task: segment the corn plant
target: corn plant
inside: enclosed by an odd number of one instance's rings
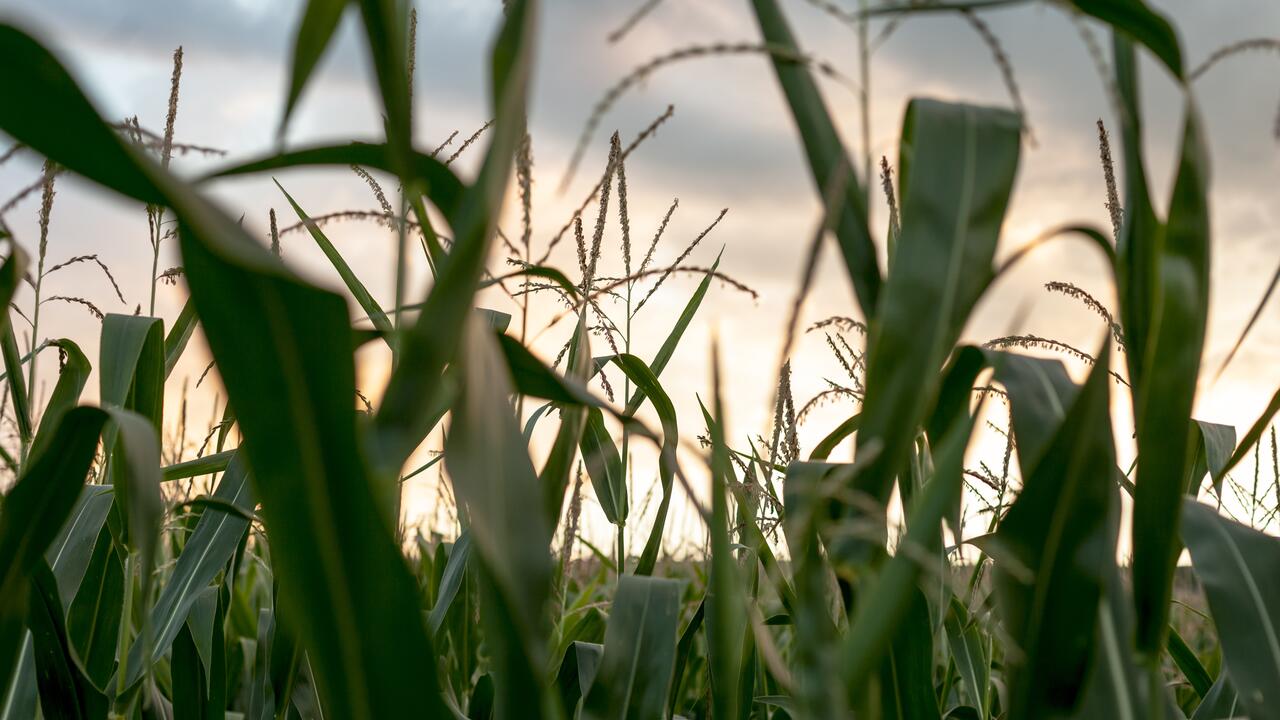
[[[869,220],[871,157],[855,168],[813,77],[822,68],[803,53],[777,0],[749,0],[765,53],[794,120],[824,216],[785,340],[773,439],[759,444],[732,434],[717,347],[701,416],[680,418],[660,378],[720,269],[681,265],[712,225],[668,268],[632,262],[623,144],[615,134],[602,179],[567,226],[579,244],[579,281],[530,251],[528,97],[539,2],[510,0],[490,52],[490,113],[479,170],[469,181],[412,138],[412,16],[392,0],[309,0],[297,32],[282,130],[350,4],[357,6],[385,122],[384,141],[283,149],[185,180],[170,169],[174,104],[156,157],[139,126],[106,123],[58,58],[17,24],[0,23],[0,131],[46,159],[44,230],[55,173],[69,172],[146,206],[157,259],[163,217],[176,220],[181,272],[152,272],[151,309],[158,279],[184,277],[190,301],[166,331],[162,318],[108,313],[102,320],[98,405],[80,402],[92,365],[71,339],[54,340],[63,362],[45,407],[33,408],[35,354],[21,357],[12,321],[29,257],[10,232],[0,276],[0,340],[18,447],[0,457],[16,478],[0,511],[0,718],[868,718],[1273,718],[1280,701],[1280,542],[1197,500],[1206,485],[1221,498],[1230,470],[1263,447],[1280,392],[1245,435],[1191,416],[1205,343],[1210,275],[1209,163],[1193,97],[1187,88],[1175,180],[1160,218],[1145,173],[1137,58],[1147,52],[1185,89],[1191,80],[1174,27],[1140,0],[1070,0],[1060,6],[1108,26],[1124,183],[1111,185],[1112,234],[1083,224],[1056,229],[998,266],[995,260],[1026,129],[1021,112],[917,98],[904,111],[895,187],[884,164],[890,211],[886,271]],[[281,256],[274,212],[268,246],[209,198],[205,185],[294,167],[360,167],[398,238],[395,306],[383,308],[297,197],[280,191],[351,297],[310,285]],[[1017,345],[1065,347],[1030,335],[977,346],[960,343],[961,332],[983,294],[1027,253],[1061,235],[1080,235],[1105,262],[1120,301],[1114,315],[1074,285],[1049,289],[1087,299],[1106,321],[1078,384],[1059,360],[1012,352]],[[866,331],[862,348],[829,336],[858,408],[802,457],[787,362],[819,242],[835,239],[857,304],[835,324]],[[162,461],[166,384],[196,330],[205,336],[228,402],[198,459]],[[426,468],[410,464],[426,437],[445,428],[442,457],[462,532],[453,540],[405,537],[399,486]],[[1007,451],[986,533],[965,537],[966,456],[991,405],[1008,406]],[[524,313],[534,292],[550,292],[567,305],[563,356],[550,365],[533,353],[511,314],[478,307],[478,291],[519,280]],[[701,281],[649,361],[629,332],[641,280],[693,270]],[[708,543],[688,561],[663,555],[674,491],[707,480],[708,501],[692,501]],[[628,458],[640,446],[656,453],[658,506],[637,553],[628,553],[626,528],[636,526]],[[1186,641],[1171,615],[1178,559],[1185,546],[1207,602],[1206,639]],[[614,531],[618,549],[575,554],[584,475]],[[513,174],[526,230],[510,272],[489,267]],[[376,407],[356,390],[355,352],[368,342],[387,345],[393,368]],[[865,6],[853,21],[918,12],[974,12],[1019,0]],[[1115,393],[1135,411],[1138,460],[1118,467],[1112,412]],[[624,277],[606,278],[597,261],[611,201],[622,229]],[[433,278],[423,298],[404,298],[410,235],[416,235]],[[166,489],[196,477],[214,478],[208,492],[166,506]],[[550,451],[532,453],[529,438],[537,425],[555,425]],[[386,199],[369,169],[396,178],[400,208]],[[624,378],[620,403],[599,397],[608,375]],[[1121,543],[1121,495],[1131,498],[1132,530]],[[622,328],[600,305],[612,296],[625,304]],[[588,241],[581,216],[598,200],[597,228]],[[42,236],[34,284],[38,309],[46,255]],[[832,462],[832,449],[852,437],[853,460]],[[637,415],[647,403],[657,427]]]

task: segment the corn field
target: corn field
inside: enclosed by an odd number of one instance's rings
[[[758,79],[781,93],[823,214],[812,238],[795,238],[790,253],[806,259],[776,357],[742,359],[727,337],[690,350],[685,335],[714,282],[731,293],[755,294],[719,268],[688,259],[719,217],[669,266],[654,256],[675,204],[642,239],[627,208],[627,159],[671,112],[629,142],[615,133],[594,189],[542,253],[531,243],[529,102],[540,0],[505,0],[486,74],[490,121],[469,139],[426,149],[413,136],[416,15],[400,0],[308,0],[294,36],[280,138],[349,8],[358,22],[384,136],[378,141],[285,147],[255,157],[221,160],[211,173],[180,175],[169,163],[185,146],[173,136],[183,57],[176,53],[165,132],[104,119],[80,81],[16,16],[0,20],[0,129],[18,151],[43,159],[43,175],[0,212],[3,422],[15,429],[0,462],[11,481],[0,505],[0,718],[1022,720],[1047,718],[1280,719],[1280,540],[1264,531],[1280,511],[1274,420],[1280,391],[1251,426],[1236,429],[1193,416],[1199,378],[1222,370],[1204,360],[1210,298],[1210,158],[1191,85],[1212,63],[1280,41],[1242,41],[1193,68],[1176,28],[1143,0],[811,2],[856,33],[865,52],[868,26],[950,13],[969,23],[992,45],[1011,109],[913,98],[903,113],[896,160],[849,152],[817,79],[839,74],[803,49],[781,0],[745,0],[760,35],[752,41],[677,49],[625,75],[594,108],[570,161],[575,172],[619,96],[666,64],[753,54],[769,70]],[[1057,226],[996,262],[1022,152],[1031,138],[1011,68],[983,12],[1016,4],[1045,4],[1098,33],[1099,67],[1115,118],[1099,125],[1099,199],[1112,226]],[[45,265],[55,184],[70,176],[142,205],[153,251],[150,297],[134,314],[105,313],[43,281],[68,264],[107,266],[93,254]],[[1070,236],[1105,266],[1116,310],[1071,283],[1048,284],[1098,315],[1096,341],[1083,349],[1037,335],[1009,335],[978,346],[960,340],[977,304],[1019,261]],[[814,402],[799,404],[792,391],[792,360],[820,251],[829,241],[848,281],[844,312],[808,328],[822,333],[846,375],[827,390],[847,417],[810,449],[801,446],[797,426]],[[209,186],[293,169],[352,167],[375,192],[381,210],[313,215],[277,180],[283,212],[248,219],[212,199]],[[396,237],[393,305],[378,300],[325,233],[328,222],[378,222]],[[1170,77],[1182,92],[1171,189],[1148,183],[1140,77]],[[204,337],[224,405],[191,458],[181,410],[169,402],[192,337]],[[753,362],[776,387],[770,431],[760,437],[729,427],[728,363]],[[403,522],[406,481],[431,470],[446,479],[441,498],[460,532],[416,533]],[[40,308],[46,301],[80,303],[101,318],[96,366],[71,338],[41,340]],[[709,355],[700,413],[680,416],[662,378],[677,348]],[[670,276],[697,280],[663,337],[632,337],[631,322]],[[279,248],[286,233],[314,243],[345,292],[335,293],[304,279]],[[40,238],[19,237],[3,220],[23,197],[40,197]],[[547,332],[561,352],[535,353],[527,312],[535,300],[559,313]],[[376,347],[391,359],[385,382],[358,389],[358,352]],[[699,522],[690,552],[672,554],[675,506],[687,502]],[[157,316],[156,285],[177,283],[190,296],[176,317]],[[50,393],[37,393],[36,356],[56,348],[60,368]],[[1136,460],[1118,451],[1116,408],[1132,408]],[[600,510],[612,542],[595,543],[582,531],[583,514]],[[622,237],[618,273],[601,262],[607,225]],[[1246,341],[1280,279],[1279,270],[1222,367]],[[515,312],[481,307],[482,292],[506,292]],[[550,261],[557,242],[576,247],[577,267]],[[420,297],[409,274],[414,254],[430,272]],[[994,437],[1001,451],[975,467],[974,449]],[[658,1],[644,2],[617,32],[642,22]],[[1231,476],[1243,460],[1255,467],[1252,486]],[[164,270],[161,246],[176,248],[181,266]],[[465,176],[451,162],[465,152],[479,169]],[[884,194],[888,217],[872,218],[872,198]],[[654,474],[635,471],[634,457],[654,458]],[[81,401],[96,375],[97,404]]]

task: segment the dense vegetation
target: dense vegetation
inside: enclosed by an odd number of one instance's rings
[[[502,718],[1194,718],[1280,718],[1280,542],[1196,500],[1202,491],[1222,497],[1228,472],[1260,446],[1280,398],[1237,440],[1234,430],[1192,419],[1209,310],[1208,162],[1193,100],[1187,92],[1174,186],[1160,218],[1144,172],[1137,55],[1149,52],[1179,82],[1189,77],[1174,28],[1139,0],[1071,0],[1064,8],[1108,25],[1121,162],[1115,172],[1102,135],[1114,228],[1062,227],[997,267],[994,259],[1024,140],[1018,112],[916,99],[906,111],[888,224],[887,271],[881,268],[868,219],[871,160],[855,171],[782,10],[775,0],[751,0],[767,54],[799,131],[826,222],[813,244],[835,239],[859,305],[835,323],[865,332],[864,347],[833,342],[856,384],[857,410],[802,458],[784,362],[772,439],[759,445],[728,434],[719,377],[712,377],[701,417],[679,417],[659,378],[719,270],[711,266],[651,361],[616,346],[599,301],[624,294],[628,321],[634,289],[672,272],[632,259],[625,201],[625,151],[617,137],[599,185],[570,224],[579,246],[578,282],[507,240],[519,262],[500,269],[489,262],[504,201],[529,198],[525,111],[539,3],[511,0],[490,57],[492,117],[478,174],[468,182],[411,140],[411,18],[395,0],[310,0],[297,34],[285,122],[349,4],[358,7],[381,97],[386,141],[286,150],[213,173],[224,178],[305,166],[354,165],[395,178],[401,207],[384,206],[401,240],[395,306],[384,310],[305,211],[288,200],[359,306],[354,325],[348,299],[307,283],[201,190],[205,178],[181,179],[168,169],[174,138],[105,122],[58,59],[16,25],[0,26],[0,130],[48,161],[43,194],[51,202],[54,171],[73,173],[146,205],[158,249],[165,219],[174,220],[189,303],[167,328],[159,317],[107,315],[102,322],[98,406],[80,404],[92,365],[72,340],[58,340],[61,371],[44,407],[36,409],[10,311],[2,315],[6,400],[21,442],[1,459],[16,474],[0,516],[0,718]],[[999,276],[1037,246],[1063,235],[1083,236],[1111,270],[1120,306],[1115,316],[1074,287],[1106,320],[1078,385],[1060,361],[1012,352],[1013,346],[1053,342],[1028,336],[980,347],[956,343],[976,302]],[[162,465],[165,383],[196,329],[206,337],[229,404],[198,459]],[[399,490],[425,437],[446,426],[443,460],[463,531],[454,541],[403,538]],[[550,366],[527,349],[509,314],[476,310],[476,291],[505,282],[556,294],[569,305],[565,353]],[[705,480],[706,555],[674,563],[660,552],[675,487]],[[657,453],[660,497],[654,523],[626,545],[631,452],[643,446]],[[974,473],[965,462],[987,404],[1007,405],[1010,428],[1002,471]],[[574,552],[584,474],[618,536],[617,551]],[[356,391],[354,353],[366,343],[385,343],[394,365],[376,407]],[[1171,613],[1185,545],[1208,617],[1185,639]],[[45,278],[43,237],[33,277],[26,252],[6,229],[9,253],[0,271],[0,303],[9,308],[21,282]],[[625,278],[605,278],[597,266],[611,196],[625,237]],[[974,476],[989,485],[989,531],[962,538],[959,503]],[[1112,410],[1116,394],[1135,409],[1138,462],[1118,468]],[[875,7],[844,19],[923,11],[972,13],[1010,0]],[[424,298],[404,298],[404,253],[424,252],[434,278]],[[617,405],[591,389],[604,367],[626,382]],[[531,454],[529,436],[536,424],[556,427],[550,451]],[[210,493],[177,497],[170,489],[192,478],[211,478]],[[1132,530],[1121,545],[1121,494],[1132,498]],[[854,462],[827,462],[832,449],[852,437]],[[599,199],[595,235],[582,232],[583,214]],[[780,357],[791,355],[797,318],[793,316]],[[657,427],[636,415],[647,403]]]

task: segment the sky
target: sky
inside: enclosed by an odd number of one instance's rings
[[[753,55],[700,57],[661,68],[626,93],[604,116],[567,191],[560,189],[568,162],[593,107],[609,88],[647,60],[677,49],[720,42],[759,42],[749,3],[732,0],[665,0],[617,43],[607,38],[642,3],[546,0],[540,22],[530,118],[534,163],[533,241],[536,254],[562,226],[603,170],[613,129],[627,142],[672,104],[675,113],[626,163],[633,242],[647,244],[674,199],[680,200],[656,252],[657,263],[669,263],[726,208],[726,215],[686,262],[707,267],[723,249],[720,270],[759,293],[757,298],[716,282],[662,379],[683,418],[698,418],[697,397],[709,397],[711,342],[720,342],[731,439],[768,435],[784,325],[820,211],[790,115],[765,58]],[[138,116],[144,128],[163,128],[173,49],[182,44],[185,58],[176,131],[178,141],[225,149],[229,158],[179,157],[173,167],[185,175],[272,150],[282,110],[293,31],[303,9],[300,0],[171,0],[161,3],[105,3],[88,0],[0,0],[0,15],[36,33],[65,60],[107,118]],[[1246,430],[1280,383],[1280,302],[1273,303],[1223,376],[1214,376],[1280,261],[1279,142],[1274,134],[1280,102],[1274,53],[1234,57],[1203,76],[1191,91],[1207,130],[1212,161],[1213,281],[1209,338],[1195,416]],[[1108,227],[1095,122],[1115,124],[1094,62],[1074,20],[1054,4],[1036,3],[982,14],[1013,67],[1029,130],[998,256],[1006,257],[1049,228],[1078,221]],[[869,68],[871,153],[895,163],[902,113],[913,96],[1008,107],[1011,99],[992,54],[974,28],[955,15],[911,17],[877,44]],[[466,138],[488,119],[485,57],[502,8],[498,0],[419,1],[414,113],[416,144],[430,150],[455,131]],[[143,209],[67,176],[59,178],[50,231],[50,262],[96,252],[118,278],[127,302],[118,301],[102,274],[85,264],[61,272],[48,283],[59,294],[88,297],[108,312],[131,312],[146,299],[151,260]],[[1072,281],[1114,309],[1114,292],[1094,252],[1084,242],[1063,240],[1036,251],[982,299],[963,336],[973,343],[1016,332],[1051,337],[1091,351],[1100,345],[1104,326],[1077,301],[1044,291],[1046,281]],[[287,145],[377,138],[380,119],[355,15],[348,15],[289,127]],[[805,0],[783,0],[804,50],[836,67],[840,77],[819,82],[847,147],[861,155],[856,34]],[[1226,44],[1253,37],[1280,37],[1280,6],[1269,0],[1161,0],[1151,3],[1175,19],[1190,67]],[[1149,57],[1142,64],[1149,169],[1156,206],[1163,214],[1182,117],[1181,92]],[[372,223],[339,223],[325,230],[384,306],[392,305],[393,235]],[[286,171],[277,178],[310,214],[378,207],[364,182],[347,170]],[[292,225],[286,202],[267,176],[214,184],[209,190],[265,242],[269,208]],[[632,352],[651,358],[699,278],[674,276],[634,320]],[[827,242],[801,324],[857,312],[840,256]],[[843,375],[820,332],[804,335],[793,356],[794,393],[801,404]],[[46,304],[40,336],[70,336],[96,359],[97,322],[77,305]],[[339,290],[341,282],[304,232],[283,236],[285,261],[313,282]],[[567,323],[539,332],[561,310],[549,298],[536,303],[529,322],[536,352],[551,360],[567,337]],[[406,486],[410,524],[442,524],[435,508],[439,478],[426,472]],[[39,178],[39,158],[21,153],[0,168],[0,197],[7,198]],[[215,410],[216,377],[189,393],[189,439],[197,444]],[[807,449],[854,410],[845,400],[812,411],[800,431]],[[33,195],[5,216],[21,243],[33,251],[39,198]],[[359,355],[360,388],[376,402],[387,361],[374,350]],[[621,275],[617,218],[609,219],[602,272]],[[209,360],[199,341],[174,374],[194,384]],[[172,320],[186,298],[182,285],[160,289],[157,313]],[[695,517],[683,506],[673,516],[678,542],[700,542]],[[876,186],[871,210],[883,265],[886,208]],[[484,138],[454,165],[466,177],[473,175]],[[411,299],[426,289],[426,268],[411,265]],[[571,242],[551,258],[577,276]],[[46,393],[57,371],[51,355],[38,366]],[[584,519],[588,535],[608,534],[596,511]],[[510,300],[488,291],[480,304],[510,310]],[[519,217],[509,210],[502,224],[508,236],[519,236]],[[636,509],[657,502],[640,486],[632,489]],[[636,472],[653,477],[652,458],[639,454]],[[180,263],[172,246],[164,248],[163,269]],[[170,409],[181,402],[180,384],[170,383]],[[869,34],[880,38],[887,22],[876,20]],[[1101,26],[1083,23],[1105,45]],[[1129,410],[1117,400],[1121,425]],[[1248,462],[1235,475],[1252,476]]]

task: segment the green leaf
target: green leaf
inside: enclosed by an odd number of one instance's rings
[[[113,493],[110,486],[88,485],[81,490],[79,498],[58,535],[45,551],[45,559],[53,570],[58,584],[61,606],[70,606],[81,585],[98,538],[113,503]],[[0,703],[0,720],[24,719],[34,714],[37,692],[30,634],[28,634],[20,649],[17,673],[10,679],[9,696]],[[56,433],[57,427],[50,427],[48,431]]]
[[[1204,698],[1211,690],[1214,682],[1193,651],[1185,642],[1175,628],[1171,626],[1167,644],[1168,651],[1175,664],[1183,674],[1198,696]]]
[[[383,105],[383,121],[388,141],[394,152],[391,159],[393,163],[404,163],[405,153],[411,148],[410,97],[406,51],[407,28],[405,24],[408,14],[403,11],[403,3],[398,0],[351,0],[359,7],[365,29],[366,39]],[[410,175],[406,169],[395,174],[407,179]]]
[[[722,250],[688,301],[651,362],[647,366],[655,378],[660,376],[673,355],[686,330],[699,309],[717,269],[723,252]],[[625,414],[632,415],[638,410],[646,395],[643,388],[637,387],[627,402]]]
[[[142,676],[144,668],[157,662],[164,656],[186,622],[189,614],[200,596],[231,559],[250,523],[244,516],[210,507],[205,509],[177,559],[170,576],[150,612],[150,619],[153,635],[150,658],[144,663],[144,646],[140,637],[130,648],[125,687],[132,687]],[[255,503],[245,462],[237,457],[230,462],[212,497],[248,513],[252,513]]]
[[[706,600],[704,595],[693,615],[681,633],[679,641],[677,645],[675,665],[673,675],[672,690],[668,707],[670,716],[675,714],[677,704],[680,698],[685,672],[694,644],[698,631],[702,626],[705,615]]]
[[[718,352],[713,347],[714,397],[714,414],[710,414],[709,433],[711,440],[711,515],[707,519],[710,538],[710,576],[707,583],[706,631],[708,667],[710,674],[712,716],[719,718],[738,718],[742,698],[739,692],[744,652],[744,639],[748,621],[744,605],[745,591],[729,536],[728,482],[733,481],[733,471],[725,438],[723,405],[720,393]]]
[[[598,673],[584,704],[583,720],[660,718],[665,715],[674,669],[682,583],[676,580],[624,575],[620,580],[612,604],[604,646],[604,653]]]
[[[1212,508],[1188,499],[1182,509],[1182,534],[1189,550],[1195,572],[1204,588],[1221,644],[1226,669],[1248,715],[1257,718],[1271,717],[1280,702],[1280,581],[1280,540],[1222,517]]]
[[[793,578],[799,602],[793,621],[795,626],[795,675],[794,700],[799,710],[798,716],[809,718],[844,717],[849,713],[845,689],[838,672],[835,644],[830,641],[838,634],[831,610],[837,604],[830,591],[834,584],[820,542],[821,526],[829,514],[831,486],[852,477],[857,466],[810,462],[793,462],[787,469],[784,491],[784,529],[793,564]]]
[[[1170,211],[1159,254],[1157,319],[1135,400],[1138,454],[1134,496],[1132,534],[1133,552],[1132,573],[1137,624],[1137,645],[1154,667],[1163,648],[1175,566],[1181,547],[1177,529],[1193,449],[1191,420],[1208,318],[1210,246],[1207,162],[1193,106],[1187,103],[1180,165],[1170,204]]]
[[[273,649],[274,629],[275,622],[272,607],[260,607],[257,622],[257,637],[247,716],[251,718],[268,718],[274,715],[274,699],[270,676]]]
[[[60,64],[33,40],[10,26],[0,25],[0,59],[34,69],[31,74],[7,74],[0,81],[0,93],[35,89],[44,100],[37,110],[16,114],[0,108],[0,128],[73,171],[143,201],[167,205],[179,220],[182,254],[194,302],[237,415],[273,553],[273,569],[282,582],[282,609],[297,622],[331,715],[356,718],[394,716],[410,709],[427,717],[442,717],[445,712],[434,687],[433,655],[418,608],[414,584],[396,546],[389,521],[378,506],[356,441],[353,362],[347,352],[333,353],[332,340],[351,333],[342,298],[303,284],[225,215],[126,144],[107,127]]]
[[[455,209],[445,211],[454,234],[452,250],[440,265],[438,276],[415,323],[402,336],[399,363],[392,374],[375,420],[376,456],[382,474],[395,474],[433,425],[432,406],[443,390],[439,379],[445,365],[454,358],[473,304],[473,297],[483,270],[505,193],[517,144],[525,134],[525,103],[532,52],[532,37],[537,9],[535,0],[515,0],[508,8],[506,21],[491,54],[492,100],[495,123],[485,158],[476,181],[463,195]]]
[[[194,304],[188,298],[166,337],[164,342],[165,360],[165,376],[167,380],[180,359],[196,327],[198,320]]]
[[[79,498],[66,523],[45,552],[45,558],[53,570],[59,584],[60,600],[64,607],[69,606],[78,590],[113,502],[113,490],[110,486],[96,485],[86,485],[81,489]],[[57,427],[50,429],[56,433]]]
[[[124,581],[123,568],[108,529],[102,528],[79,590],[67,610],[66,629],[69,642],[88,681],[100,691],[105,691],[115,666],[117,638],[124,598]]]
[[[982,630],[959,598],[951,597],[944,623],[949,650],[962,681],[969,702],[975,709],[980,720],[990,716],[987,701],[990,679],[990,663]]]
[[[31,575],[42,560],[42,555],[64,525],[76,502],[90,467],[107,415],[96,408],[77,408],[64,415],[53,441],[59,452],[38,457],[31,462],[5,499],[3,513],[0,517],[0,679],[12,677],[23,637]]]
[[[590,691],[600,667],[604,653],[604,646],[597,643],[578,641],[573,641],[565,651],[557,675],[557,685],[560,691],[561,703],[570,717],[574,717],[574,712],[580,698]]]
[[[995,368],[994,378],[1004,386],[1009,397],[1013,432],[1017,443],[1019,464],[1024,477],[1032,476],[1052,444],[1077,396],[1079,389],[1071,380],[1064,365],[1059,360],[1024,356],[1010,353],[987,351],[988,362]]]
[[[1120,299],[1120,313],[1124,332],[1130,381],[1139,388],[1145,367],[1158,293],[1158,263],[1160,224],[1152,206],[1145,169],[1139,79],[1136,53],[1130,40],[1122,33],[1113,33],[1115,87],[1121,104],[1120,120],[1123,164],[1123,220],[1116,241],[1118,295]]]
[[[1190,720],[1234,720],[1241,717],[1240,712],[1240,699],[1231,684],[1229,676],[1226,672],[1222,672],[1201,700]]]
[[[648,398],[660,420],[663,436],[659,456],[659,476],[662,494],[650,533],[634,571],[635,575],[647,575],[653,572],[660,550],[673,490],[676,467],[676,454],[679,444],[679,435],[676,411],[672,402],[657,378],[661,365],[656,370],[635,356],[626,354],[612,356],[612,360],[637,388],[633,398],[641,399]],[[655,361],[661,360],[666,364],[661,351]]]
[[[972,309],[993,275],[992,261],[1018,163],[1020,120],[1012,112],[914,99],[904,121],[899,180],[903,188],[901,234],[895,252],[895,262],[883,292],[869,342],[866,379],[867,390],[856,445],[859,453],[874,445],[882,450],[866,469],[866,482],[876,500],[887,503],[895,476],[903,470],[914,441],[914,430],[925,418],[940,383],[940,371]]]
[[[1181,79],[1183,75],[1183,63],[1178,37],[1171,23],[1162,15],[1154,11],[1141,0],[1071,0],[1071,4],[1084,13],[1092,16],[1112,26],[1115,30],[1123,32],[1148,48],[1169,70],[1176,78]]]
[[[483,622],[495,653],[499,716],[520,712],[525,717],[537,717],[542,706],[537,699],[546,662],[547,604],[550,596],[552,565],[549,549],[552,531],[543,513],[530,510],[542,507],[541,489],[508,399],[512,393],[510,378],[491,331],[473,319],[468,325],[458,368],[462,385],[445,448],[445,461],[459,506],[471,516],[470,531],[482,565]]]
[[[145,589],[154,563],[164,512],[164,505],[160,489],[160,445],[156,430],[148,418],[129,410],[108,406],[106,410],[112,421],[104,435],[114,432],[116,436],[115,446],[110,457],[110,471],[117,507],[128,529],[127,546],[142,557]]]
[[[629,508],[629,500],[625,472],[617,447],[604,424],[603,414],[599,408],[592,407],[587,410],[586,420],[580,441],[581,454],[600,506],[609,522],[619,527],[625,526]]]
[[[1020,654],[1010,659],[1010,718],[1044,717],[1069,711],[1075,706],[1091,662],[1094,633],[1098,624],[1100,603],[1115,559],[1115,525],[1110,521],[1118,500],[1114,481],[1115,454],[1109,412],[1109,345],[1104,345],[1085,385],[1075,396],[1061,423],[1025,480],[1023,489],[1006,514],[994,537],[980,545],[995,561],[995,589],[1006,627]]]
[[[11,253],[0,267],[0,346],[14,408],[14,416],[23,444],[31,440],[31,412],[28,401],[26,385],[20,368],[21,364],[16,339],[12,327],[9,309],[19,284],[27,270],[27,257],[24,251],[11,241]]]
[[[438,635],[446,615],[451,607],[466,576],[466,570],[471,548],[471,537],[469,532],[464,530],[453,544],[448,557],[436,596],[436,601],[428,617],[428,626],[433,635]]]
[[[171,697],[175,717],[191,718],[193,720],[208,720],[206,698],[208,693],[206,675],[202,666],[202,660],[197,648],[191,629],[185,624],[174,641],[171,661],[172,683]]]
[[[35,566],[32,579],[28,623],[31,630],[42,715],[49,720],[85,720],[106,716],[107,698],[93,688],[74,662],[73,650],[68,640],[55,578],[47,563],[40,559]]]
[[[62,360],[58,381],[43,410],[39,427],[35,433],[29,453],[29,457],[37,455],[45,449],[62,416],[79,403],[80,396],[91,372],[91,365],[75,343],[67,339],[61,339],[50,343],[59,348]]]
[[[172,465],[164,467],[162,472],[164,481],[190,478],[224,471],[230,462],[237,454],[237,450],[226,450]]]
[[[163,324],[158,318],[107,314],[102,323],[99,360],[100,402],[105,406],[117,406],[133,410],[149,420],[159,432],[163,416],[163,387],[165,366]]]
[[[1193,496],[1197,495],[1206,473],[1210,476],[1216,492],[1220,495],[1225,477],[1225,469],[1236,444],[1236,432],[1234,426],[1223,425],[1194,419],[1192,427],[1195,462],[1190,466],[1186,492]]]
[[[806,64],[773,54],[771,61],[803,143],[811,174],[819,197],[825,197],[833,192],[833,185],[842,184],[844,192],[840,194],[834,230],[864,318],[876,316],[881,294],[881,276],[874,243],[869,233],[866,200],[825,104]],[[796,56],[802,53],[776,0],[752,0],[752,5],[764,42]]]
[[[356,165],[396,174],[396,166],[390,162],[391,148],[385,144],[354,142],[341,145],[321,145],[267,155],[221,168],[205,176],[204,180],[232,177],[286,169],[325,166],[345,167]],[[444,163],[426,154],[414,151],[407,156],[415,178],[425,186],[424,194],[450,219],[456,217],[467,193],[468,189]]]
[[[820,441],[814,448],[810,455],[810,461],[825,461],[840,443],[857,431],[861,421],[860,413],[852,416],[844,421]]]
[[[387,340],[393,332],[391,323],[384,311],[355,274],[339,252],[314,222],[281,185],[277,180],[276,185],[284,195],[317,244],[333,266],[354,298],[370,319],[377,330],[383,334],[383,339]]]
[[[347,5],[347,0],[309,0],[294,37],[290,83],[279,132],[282,136],[304,88],[330,43]]]
[[[907,598],[907,604],[881,668],[881,701],[885,718],[896,720],[940,720],[940,713],[933,683],[933,644],[932,627],[928,604],[922,592],[913,586]]]
[[[886,652],[896,653],[895,644],[904,643],[902,651],[913,650],[919,629],[908,628],[898,633],[900,623],[911,622],[910,615],[916,612],[914,595],[918,594],[917,584],[922,572],[921,557],[938,557],[941,548],[942,522],[959,499],[963,488],[964,453],[971,436],[974,420],[966,403],[948,408],[950,416],[936,423],[947,429],[934,438],[934,474],[914,497],[909,510],[906,533],[899,543],[898,550],[877,576],[858,605],[842,643],[841,654],[847,690],[854,701],[868,678],[881,665]],[[967,360],[981,358],[977,350],[966,348],[947,374],[944,386],[968,393],[982,365]],[[909,717],[926,710],[928,705],[918,705],[911,699]],[[881,690],[894,696],[893,688]],[[901,683],[911,678],[900,678]]]
[[[31,408],[28,392],[21,368],[22,362],[11,322],[5,321],[0,332],[0,354],[2,354],[9,388],[9,393],[13,406],[13,413],[20,440],[24,445],[32,440]],[[8,313],[4,312],[6,319]]]

